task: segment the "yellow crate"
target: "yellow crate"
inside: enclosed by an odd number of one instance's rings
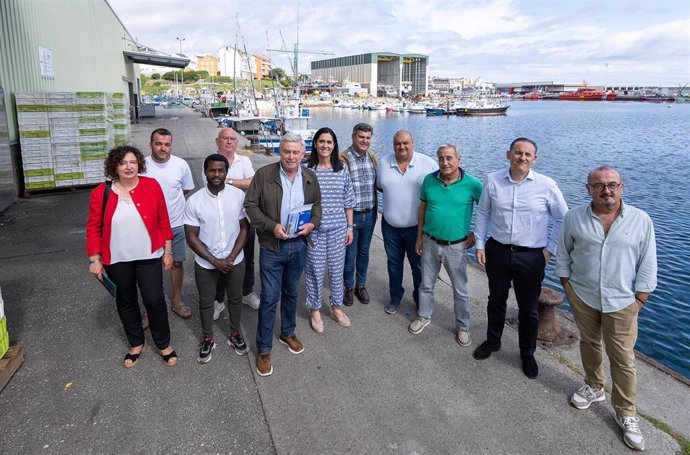
[[[5,336],[5,337],[0,338],[0,358],[5,355],[9,348],[9,336]]]
[[[9,347],[9,335],[7,330],[6,321],[6,317],[3,317],[0,321],[0,359],[6,353]]]

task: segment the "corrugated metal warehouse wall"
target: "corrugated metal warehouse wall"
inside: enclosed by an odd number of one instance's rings
[[[18,160],[18,139],[14,93],[23,91],[72,92],[83,91],[123,92],[129,96],[137,91],[138,68],[123,57],[123,50],[137,50],[134,42],[107,2],[102,0],[0,0],[0,86],[4,89],[9,138],[16,167]],[[40,48],[49,49],[53,71],[53,77],[43,75],[39,58]],[[0,210],[8,206],[0,194]]]

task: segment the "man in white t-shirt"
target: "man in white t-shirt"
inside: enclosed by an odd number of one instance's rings
[[[185,204],[185,195],[194,188],[194,184],[190,168],[186,161],[178,157],[172,155],[172,133],[168,130],[161,127],[152,132],[150,141],[151,155],[146,157],[147,176],[157,180],[163,191],[173,233],[173,266],[171,270],[172,297],[171,302],[171,310],[184,319],[191,317],[192,313],[191,309],[183,304],[181,300],[184,273],[183,264],[186,258],[186,245],[183,219]]]
[[[244,191],[248,189],[255,172],[250,159],[245,156],[236,153],[238,142],[238,133],[230,128],[222,128],[216,139],[217,153],[222,155],[228,160],[229,168],[225,182],[229,185]],[[242,286],[242,301],[252,309],[258,309],[260,300],[254,290],[255,277],[254,269],[255,230],[250,224],[247,241],[244,248],[245,264],[245,276]],[[214,308],[214,320],[219,318],[225,307],[224,300],[225,276],[221,275],[218,285]],[[206,184],[206,175],[202,173],[202,181]]]
[[[410,131],[400,130],[393,137],[394,155],[379,159],[377,173],[377,188],[383,192],[383,214],[381,227],[387,259],[390,301],[385,307],[385,312],[392,315],[396,312],[404,294],[403,281],[404,260],[406,255],[412,271],[414,289],[413,298],[415,304],[419,306],[419,288],[421,281],[421,257],[416,250],[418,211],[420,203],[420,189],[425,176],[440,169],[437,162],[430,157],[414,151],[414,141]]]
[[[215,344],[213,334],[213,325],[214,301],[220,276],[226,276],[224,292],[228,299],[229,327],[227,343],[239,355],[247,355],[248,349],[241,332],[241,321],[242,299],[241,286],[244,276],[244,255],[242,250],[246,241],[249,224],[245,217],[243,206],[244,200],[244,192],[225,183],[229,165],[227,159],[219,154],[212,154],[204,160],[204,169],[207,182],[206,186],[193,194],[187,201],[184,216],[185,230],[188,244],[195,253],[195,278],[199,296],[199,310],[203,335],[197,362],[204,364],[210,361]]]

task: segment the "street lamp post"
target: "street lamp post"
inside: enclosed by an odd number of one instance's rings
[[[182,56],[182,42],[187,39],[185,38],[187,37],[176,37],[176,40],[178,40],[180,49],[180,56]],[[182,68],[181,74],[182,94],[182,99],[184,96],[184,68]]]

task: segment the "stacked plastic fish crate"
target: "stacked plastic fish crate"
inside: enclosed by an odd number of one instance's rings
[[[72,92],[52,92],[46,94],[48,105],[48,112],[50,131],[51,147],[50,151],[52,156],[55,182],[56,187],[72,186],[86,184],[80,158],[79,143],[79,115],[76,95]]]
[[[79,140],[80,154],[83,165],[85,183],[89,184],[104,181],[103,170],[103,161],[112,145],[112,140],[109,127],[110,121],[109,96],[103,92],[76,92],[79,114]]]
[[[55,184],[52,157],[50,130],[48,115],[48,103],[45,93],[16,93],[17,114],[21,143],[25,188],[29,190],[54,188]]]
[[[124,145],[128,143],[129,139],[129,111],[124,94],[122,93],[113,93],[110,98],[111,101],[110,106],[112,110],[111,114],[112,124],[111,122],[113,143],[114,146]]]
[[[15,93],[17,107],[26,192],[61,187],[72,187],[104,181],[103,161],[112,146],[126,144],[129,139],[127,101],[123,93],[87,92]]]

